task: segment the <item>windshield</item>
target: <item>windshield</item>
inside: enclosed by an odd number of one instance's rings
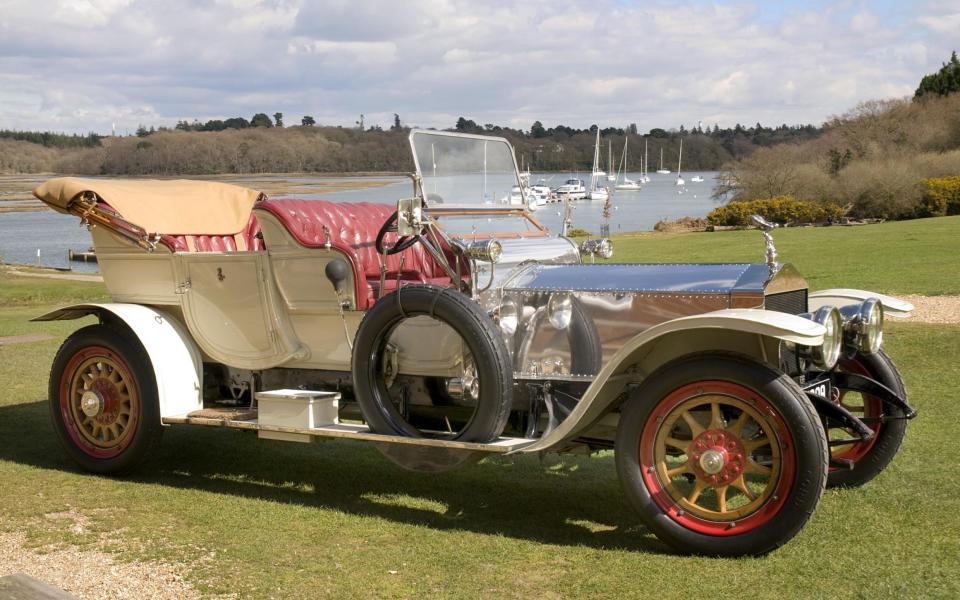
[[[444,204],[511,204],[511,189],[520,185],[512,148],[506,140],[500,138],[430,131],[414,131],[409,135],[418,173],[422,179],[424,195],[429,205]]]

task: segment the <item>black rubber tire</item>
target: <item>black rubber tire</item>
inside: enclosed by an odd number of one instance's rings
[[[67,454],[85,470],[101,474],[120,474],[130,471],[141,463],[159,442],[163,431],[160,418],[158,391],[152,364],[142,344],[127,330],[104,325],[91,325],[78,330],[69,336],[61,346],[52,364],[48,386],[51,419],[55,431]],[[79,353],[93,346],[107,348],[123,361],[134,381],[138,392],[139,415],[130,440],[118,455],[107,458],[97,458],[84,451],[72,438],[68,430],[67,418],[61,410],[61,380],[72,359]]]
[[[404,319],[422,315],[430,315],[450,326],[463,340],[474,359],[480,384],[480,395],[474,415],[453,439],[468,442],[489,442],[499,437],[506,425],[512,403],[512,370],[507,349],[495,323],[472,299],[455,290],[432,285],[408,285],[382,298],[365,315],[358,330],[354,344],[352,373],[355,396],[365,419],[372,430],[378,433],[419,437],[424,435],[404,419],[392,402],[380,375],[379,356],[390,332]]]
[[[855,461],[853,470],[830,470],[827,487],[859,487],[870,481],[886,468],[898,452],[905,435],[907,424],[906,419],[898,419],[883,423],[869,452]],[[894,391],[903,399],[908,400],[907,391],[899,371],[893,361],[884,351],[880,351],[871,355],[857,354],[852,360],[858,362],[869,374],[868,376]],[[885,416],[902,417],[903,413],[900,409],[884,405],[883,409]]]
[[[618,475],[630,503],[638,512],[645,525],[660,539],[682,553],[716,556],[762,555],[779,547],[794,537],[813,514],[825,487],[828,465],[828,451],[825,436],[817,413],[798,385],[785,374],[749,357],[719,353],[693,355],[668,363],[647,377],[622,406],[615,447],[615,455]],[[691,383],[709,380],[730,382],[754,391],[778,411],[793,440],[796,463],[794,480],[779,511],[766,522],[741,534],[711,535],[695,531],[673,519],[654,500],[642,476],[640,458],[641,432],[657,405],[672,392]]]

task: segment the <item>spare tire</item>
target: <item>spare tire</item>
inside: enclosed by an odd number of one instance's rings
[[[512,371],[508,351],[495,323],[472,299],[455,290],[432,285],[407,285],[380,299],[364,316],[357,333],[353,350],[352,372],[354,392],[362,413],[372,432],[422,438],[425,434],[409,423],[394,404],[383,377],[383,360],[392,332],[406,319],[421,316],[429,316],[447,325],[457,333],[472,356],[480,386],[476,408],[467,423],[451,437],[457,441],[486,443],[496,439],[505,428],[512,403]]]

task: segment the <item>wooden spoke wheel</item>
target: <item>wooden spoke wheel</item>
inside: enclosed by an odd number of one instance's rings
[[[151,362],[142,345],[131,332],[103,325],[94,325],[79,330],[66,339],[54,360],[49,383],[51,415],[56,432],[68,454],[85,469],[99,473],[116,473],[128,470],[144,459],[161,434],[157,386]]]
[[[60,410],[68,432],[78,448],[97,458],[108,458],[117,456],[131,443],[140,415],[140,401],[136,383],[125,361],[110,349],[100,346],[88,346],[73,355],[62,373],[60,391]]]
[[[767,522],[781,507],[786,498],[785,489],[793,474],[796,460],[793,441],[787,428],[764,399],[743,386],[723,381],[704,381],[679,388],[658,405],[641,436],[640,459],[646,482],[663,508],[673,517],[695,530],[718,535],[747,530]]]
[[[618,474],[627,497],[650,530],[667,543],[684,552],[728,556],[753,555],[769,552],[792,538],[801,529],[817,505],[825,485],[829,453],[818,415],[800,388],[784,373],[747,357],[729,354],[703,354],[673,361],[650,374],[622,405],[615,448]]]

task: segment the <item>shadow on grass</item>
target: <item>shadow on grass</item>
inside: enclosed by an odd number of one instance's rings
[[[152,458],[124,480],[333,510],[445,531],[462,531],[498,535],[544,543],[660,553],[669,551],[641,525],[627,504],[617,482],[612,456],[539,458],[535,456],[497,457],[444,474],[427,474],[404,471],[386,460],[371,446],[351,441],[329,441],[306,444],[260,440],[248,432],[176,425],[165,430],[163,443]],[[50,425],[46,401],[0,407],[0,459],[41,468],[82,473],[64,453]]]

